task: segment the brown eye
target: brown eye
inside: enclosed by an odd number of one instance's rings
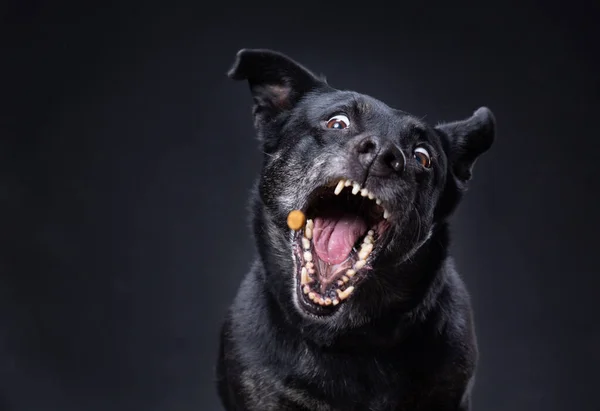
[[[423,147],[419,147],[414,150],[414,157],[422,166],[427,168],[431,167],[431,159],[429,154],[426,149],[422,148]]]
[[[347,128],[350,124],[349,118],[344,115],[336,115],[327,121],[326,127],[332,129],[337,129],[339,130]]]

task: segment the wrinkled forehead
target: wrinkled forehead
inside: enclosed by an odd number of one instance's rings
[[[382,126],[384,125],[393,129],[398,132],[425,132],[428,126],[417,118],[408,113],[391,107],[381,101],[367,95],[362,94],[350,91],[336,91],[319,92],[308,95],[301,104],[309,122],[316,122],[326,120],[328,116],[340,113],[344,113],[352,118],[359,119],[366,124],[376,124]]]

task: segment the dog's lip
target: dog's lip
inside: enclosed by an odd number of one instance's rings
[[[338,187],[343,181],[344,189],[353,190],[357,196],[374,201],[373,206],[382,213],[362,238],[357,245],[368,235],[373,236],[377,230],[376,241],[371,240],[365,257],[359,257],[359,248],[362,252],[361,244],[355,247],[349,256],[350,265],[342,264],[339,269],[328,265],[326,269],[340,271],[332,277],[327,276],[321,277],[323,271],[314,264],[325,264],[317,257],[312,256],[313,249],[312,236],[308,245],[309,249],[304,248],[306,237],[302,243],[305,232],[306,226],[301,230],[292,232],[292,247],[294,247],[293,257],[295,261],[296,270],[295,277],[295,286],[300,308],[307,313],[314,316],[329,316],[336,312],[344,303],[353,298],[357,289],[366,278],[374,263],[388,243],[390,238],[388,229],[393,222],[382,217],[385,210],[382,200],[376,205],[375,195],[368,190],[359,192],[366,188],[351,180],[349,184],[347,178],[334,178],[312,190],[307,197],[304,205],[301,210],[306,213],[307,221],[312,221],[313,216],[309,214],[313,202],[323,191]],[[317,273],[310,284],[305,282],[308,264],[314,269],[313,274]],[[307,261],[304,257],[307,250],[311,260]],[[352,276],[348,275],[348,271],[352,271]],[[306,286],[310,286],[307,292]],[[339,283],[343,279],[343,284]]]

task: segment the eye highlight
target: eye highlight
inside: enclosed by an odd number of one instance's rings
[[[326,124],[326,127],[330,129],[334,129],[339,130],[349,127],[350,123],[350,122],[347,116],[343,115],[336,115],[328,120]]]
[[[426,168],[430,168],[431,166],[431,159],[430,155],[426,149],[422,147],[419,147],[414,150],[414,157],[422,166]]]

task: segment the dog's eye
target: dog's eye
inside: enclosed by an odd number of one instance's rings
[[[339,129],[339,130],[347,128],[350,124],[349,118],[344,115],[336,115],[327,121],[326,127],[332,129]]]
[[[426,149],[422,148],[423,147],[419,147],[414,150],[414,157],[422,166],[427,168],[431,167],[431,159],[429,154]]]

